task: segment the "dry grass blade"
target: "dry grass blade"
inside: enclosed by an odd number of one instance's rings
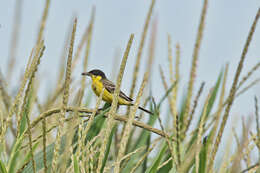
[[[177,168],[178,167],[180,166],[180,156],[179,139],[179,120],[178,115],[176,110],[174,110],[173,98],[170,96],[168,96],[168,100],[170,105],[170,110],[174,120],[173,124],[174,128],[175,126],[174,131],[176,141],[175,150],[177,152],[173,152],[173,150],[171,150],[172,158],[173,156],[173,160],[175,163]],[[161,78],[166,92],[167,90],[168,92],[168,88],[164,74],[162,69],[160,65],[160,69],[159,67]],[[170,143],[167,141],[169,148],[171,148],[171,143]],[[162,126],[161,127],[162,129]],[[174,154],[176,155],[173,155]]]
[[[145,150],[145,149],[144,145],[143,147],[138,148],[132,152],[129,153],[122,157],[119,161],[120,163],[125,160],[129,160],[131,157],[131,156],[144,150]],[[108,172],[111,168],[111,167],[116,166],[116,162],[113,162],[115,163],[111,165],[104,168],[104,172]]]
[[[134,119],[133,124],[134,125],[141,128],[145,129],[159,135],[163,137],[166,137],[164,133],[160,130],[157,129],[145,124],[138,121],[135,121]],[[128,118],[126,118],[123,116],[115,116],[115,120],[127,122],[128,120]],[[170,139],[174,141],[174,139],[172,138]]]
[[[178,135],[176,135],[176,147],[177,157],[173,154],[175,153],[173,148],[172,145],[173,144],[172,141],[171,141],[169,136],[166,132],[163,126],[163,124],[159,114],[158,113],[158,118],[160,126],[162,130],[166,137],[167,138],[165,138],[170,151],[171,157],[171,158],[175,163],[177,169],[177,171],[180,165],[180,153],[179,146]]]
[[[47,134],[46,129],[46,118],[43,118],[42,124],[42,128],[43,134],[42,133],[43,139],[43,157],[44,169],[44,173],[47,173],[48,168],[47,165],[47,156],[46,149],[46,145],[47,139],[46,141],[47,137],[46,139]]]
[[[155,0],[152,0],[152,2],[149,9],[146,19],[142,34],[141,39],[140,45],[139,46],[137,55],[135,64],[133,78],[131,86],[131,88],[129,96],[131,98],[133,98],[134,91],[136,86],[137,77],[138,77],[139,68],[143,51],[144,43],[145,43],[145,39],[147,34],[148,28],[150,21],[151,17],[155,2]]]
[[[38,35],[36,44],[39,44],[43,38],[43,34],[45,27],[48,15],[49,10],[50,0],[46,0],[45,6],[43,14],[41,21],[40,27]]]
[[[98,163],[97,172],[100,172],[102,165],[103,160],[105,153],[106,147],[108,140],[108,138],[114,125],[114,118],[116,111],[118,103],[118,98],[120,90],[121,83],[123,75],[128,57],[132,43],[134,36],[135,35],[131,34],[125,51],[124,56],[121,63],[119,72],[116,85],[115,91],[113,95],[113,99],[111,107],[109,112],[108,115],[107,128],[106,126],[105,133],[104,140],[101,146],[100,150],[100,154],[98,159]]]
[[[200,97],[205,85],[205,82],[202,82],[202,83],[196,96],[194,102],[193,107],[191,111],[191,115],[190,113],[189,118],[187,121],[187,123],[184,127],[185,131],[184,129],[184,136],[183,138],[185,138],[185,136],[188,134],[186,134],[190,126],[192,120],[194,116],[196,108],[197,108],[198,102]]]
[[[230,140],[228,140],[228,141],[225,148],[221,165],[219,167],[219,172],[224,172],[228,169],[226,168],[230,165],[227,165],[231,162],[229,161],[230,155],[231,153],[229,152],[232,146],[233,149],[233,139]],[[209,168],[208,166],[207,168]]]
[[[117,156],[117,158],[115,164],[115,172],[119,172],[120,168],[120,164],[123,156],[125,152],[126,147],[129,136],[132,129],[132,123],[135,117],[136,112],[138,108],[139,104],[141,100],[141,97],[143,93],[143,91],[148,79],[148,72],[146,72],[143,79],[140,89],[138,93],[138,95],[134,104],[132,108],[131,106],[131,109],[128,122],[126,124],[124,132],[120,143],[119,152]]]
[[[256,96],[255,97],[255,109],[256,123],[256,128],[258,139],[260,139],[260,135],[259,120],[259,115],[258,111],[259,113],[258,104],[258,100]]]
[[[33,64],[31,66],[31,71],[30,69],[31,75],[29,79],[29,82],[26,89],[24,98],[22,106],[22,109],[20,113],[21,113],[20,117],[22,117],[24,113],[25,112],[26,112],[25,114],[27,122],[28,134],[29,139],[29,143],[31,158],[32,163],[33,167],[33,172],[36,173],[36,164],[34,158],[32,139],[31,128],[30,120],[29,116],[29,112],[30,112],[26,106],[27,101],[28,99],[29,93],[32,89],[34,87],[32,87],[35,75],[36,72],[38,68],[37,68],[40,63],[40,60],[42,56],[45,49],[44,45],[42,48],[41,46],[41,51],[40,51],[38,56],[34,58],[38,60]],[[43,45],[43,42],[42,44],[39,45]],[[19,125],[18,128],[19,130]],[[19,133],[18,134],[19,136]]]
[[[221,125],[217,136],[216,141],[214,145],[213,152],[211,158],[213,160],[214,160],[216,153],[218,149],[219,144],[220,144],[224,129],[230,112],[231,107],[233,103],[235,97],[237,84],[238,83],[238,79],[242,70],[243,65],[248,49],[254,33],[257,23],[258,20],[260,16],[260,10],[259,8],[253,23],[250,29],[250,31],[245,44],[238,67],[237,68],[233,82],[231,89],[229,93],[227,105],[225,111]],[[210,173],[212,170],[213,169],[210,169]]]
[[[247,91],[254,86],[260,82],[260,78],[258,78],[256,79],[249,84],[243,88],[238,92],[237,93],[235,97],[237,98],[238,97]],[[226,105],[227,103],[227,99],[226,102],[223,104]]]
[[[173,66],[173,62],[172,58],[173,60],[171,45],[171,38],[169,34],[168,35],[168,56],[169,66],[170,76],[170,80],[172,84],[176,81],[174,81]],[[170,106],[174,108],[170,108],[175,112],[172,112],[173,122],[173,127],[174,125],[177,129],[176,123],[177,125],[177,118],[179,118],[175,115],[177,115],[176,98],[176,94],[174,91],[172,94],[173,99],[172,97],[171,102],[172,102]]]
[[[58,167],[57,161],[59,153],[60,143],[61,141],[62,131],[64,127],[64,123],[65,117],[66,109],[68,102],[69,95],[69,91],[71,79],[71,66],[73,51],[73,49],[75,37],[77,22],[77,17],[74,21],[73,27],[70,44],[70,47],[68,55],[66,71],[65,84],[65,86],[63,95],[63,99],[62,108],[60,113],[58,117],[59,126],[58,128],[57,139],[55,143],[54,154],[52,164],[52,170],[54,173],[57,169],[57,165]],[[64,159],[66,162],[66,155],[63,157],[65,157]],[[65,142],[65,150],[66,148],[66,143],[68,142]],[[65,166],[66,168],[66,164],[62,164]],[[63,166],[62,168],[64,168]]]
[[[256,64],[255,65],[242,79],[239,83],[237,87],[237,90],[239,90],[242,86],[252,75],[256,70],[257,72],[257,70],[260,66],[260,62],[259,62]]]
[[[23,91],[26,85],[28,79],[29,81],[30,86],[31,85],[30,80],[35,76],[33,76],[35,72],[33,71],[37,70],[37,67],[40,62],[40,59],[42,55],[45,48],[44,49],[43,41],[36,45],[36,50],[32,60],[30,60],[32,56],[32,51],[26,69],[22,83],[14,102],[14,103],[10,109],[9,114],[10,118],[14,112],[15,113],[17,114],[17,136],[21,135],[20,134],[20,122],[22,118],[22,110],[17,110],[19,106],[20,102],[21,103]],[[22,103],[25,104],[20,107],[23,109],[26,103],[24,102]],[[27,98],[27,95],[26,97],[23,98]],[[28,64],[30,63],[31,61],[31,64]]]
[[[81,151],[82,161],[80,162],[83,169],[84,166],[83,163],[87,163],[88,158],[85,158],[84,147],[85,149],[84,143],[85,145],[85,136],[87,136],[87,134],[94,120],[94,118],[98,110],[98,108],[101,102],[103,96],[104,90],[105,89],[103,89],[99,97],[98,98],[94,111],[91,113],[93,114],[91,114],[86,127],[82,130],[82,135],[78,138],[80,138],[79,144],[79,148],[76,155],[78,156],[78,161],[80,157],[80,153]],[[89,157],[87,153],[86,152],[86,157]],[[84,123],[82,120],[82,124]],[[79,128],[79,132],[80,134],[80,130]]]
[[[248,168],[251,164],[251,158],[250,157],[251,153],[255,147],[255,146],[254,142],[253,144],[249,144],[251,141],[252,140],[248,140],[248,144],[247,143],[246,150],[244,156],[244,160],[246,163]]]
[[[241,173],[245,173],[250,171],[255,172],[258,168],[259,167],[259,163],[257,163],[247,168],[242,171],[241,172]]]
[[[5,138],[4,137],[9,126],[11,122],[11,117],[12,119],[13,114],[15,114],[17,115],[16,120],[17,118],[17,127],[19,127],[18,124],[19,126],[20,117],[18,115],[18,107],[20,106],[21,100],[22,95],[27,81],[29,77],[30,64],[33,54],[34,49],[32,49],[29,60],[28,61],[24,75],[24,76],[17,94],[9,110],[8,115],[6,119],[6,122],[3,124],[1,132],[0,141],[5,142]],[[36,52],[36,54],[40,51],[39,47]]]
[[[57,108],[44,112],[38,116],[40,118],[38,118],[31,123],[31,129],[33,128],[45,118],[57,114],[61,112],[61,108]],[[163,131],[159,130],[141,122],[133,120],[133,125],[139,127],[156,134],[161,136],[162,137],[166,137]],[[89,117],[91,112],[92,113],[95,111],[93,110],[88,109],[84,108],[72,107],[67,107],[66,110],[66,112],[75,112],[77,111],[81,113],[88,114],[80,117]],[[129,119],[124,116],[126,115],[122,115],[116,114],[114,118],[114,119],[118,121],[127,122],[128,120]],[[52,130],[58,126],[58,124],[53,126],[46,131],[48,133]],[[43,135],[40,135],[34,139],[33,142],[37,142],[42,136]],[[69,121],[73,118],[71,117],[67,118],[66,117],[65,121]],[[22,149],[28,147],[28,143],[23,146],[22,145]],[[107,118],[108,118],[108,115],[107,114],[103,115]],[[172,141],[176,140],[173,138],[171,138]],[[88,121],[88,119],[86,120],[84,120],[84,122]],[[28,134],[28,131],[25,132]],[[76,124],[75,128],[77,126]]]
[[[251,123],[250,119],[248,119],[248,122],[244,123],[246,121],[242,120],[242,137],[241,141],[238,141],[238,145],[236,153],[234,155],[234,159],[232,165],[231,169],[230,167],[230,171],[231,173],[235,173],[239,172],[240,169],[241,171],[241,165],[240,163],[244,156],[244,149],[247,148],[248,145],[250,141],[248,138],[248,134],[249,128],[247,127],[250,127]]]
[[[7,79],[10,79],[12,75],[16,61],[16,56],[17,48],[19,40],[20,32],[19,33],[21,23],[22,13],[22,7],[23,1],[21,0],[16,0],[15,9],[14,20],[13,25],[12,35],[10,43],[9,58],[7,75]]]
[[[203,34],[205,22],[206,14],[208,6],[208,0],[204,0],[204,2],[201,15],[200,22],[196,38],[196,42],[194,48],[192,62],[192,66],[191,68],[189,81],[188,88],[186,105],[184,117],[184,122],[185,122],[190,111],[190,105],[192,97],[194,84],[196,76],[197,67],[199,52],[201,45]]]
[[[180,73],[179,74],[180,69],[179,71],[180,65],[180,45],[178,42],[176,45],[176,53],[175,68],[175,80],[178,81],[179,81]],[[175,101],[176,99],[176,103],[177,101],[178,89],[179,83],[176,83],[176,85],[173,90],[173,95]]]
[[[6,81],[5,81],[3,76],[1,72],[0,73],[0,95],[4,104],[6,111],[8,110],[11,104],[11,98],[8,94],[7,89]]]
[[[168,41],[168,55],[169,67],[170,79],[172,84],[174,81],[173,65],[173,59],[172,50],[171,45],[172,47],[172,42],[170,34],[167,35]]]
[[[258,150],[260,150],[260,145],[257,138],[257,135],[254,135],[251,131],[250,133],[251,137],[253,140]]]
[[[257,140],[258,142],[259,145],[260,138],[260,134],[259,119],[259,115],[258,100],[256,96],[255,97],[254,101],[255,99],[255,110],[256,124],[257,138],[259,139]],[[259,159],[260,157],[260,152],[258,149]]]
[[[92,10],[91,18],[90,23],[84,34],[80,43],[77,51],[72,65],[72,70],[74,66],[75,66],[80,53],[84,42],[85,42],[85,38],[87,38],[87,41],[85,53],[83,64],[83,71],[87,71],[87,68],[90,50],[91,43],[92,37],[92,32],[94,24],[95,16],[95,7],[93,7]],[[78,118],[78,121],[80,121],[79,125],[78,134],[78,139],[79,149],[76,154],[77,158],[78,161],[79,159],[80,151],[85,151],[83,150],[84,142],[84,137],[82,139],[82,135],[85,136],[86,135],[88,130],[91,127],[86,127],[86,130],[83,130],[83,119],[81,122]],[[80,93],[82,97],[79,100],[79,106],[82,106],[82,101],[84,93],[86,86],[86,78],[84,77],[82,77],[81,82],[81,86]],[[95,114],[97,113],[94,110],[93,115],[94,113],[93,117],[91,115],[88,125],[93,123],[92,122]],[[75,117],[79,118],[78,113],[77,111]],[[99,105],[101,103],[98,103],[97,108]],[[83,162],[81,161],[80,163],[82,164]],[[83,156],[81,157],[84,157],[84,153]],[[84,160],[84,158],[81,159]]]
[[[198,147],[196,142],[192,144],[191,149],[187,154],[186,152],[184,157],[183,157],[184,159],[182,163],[183,163],[179,169],[179,171],[180,173],[184,172],[188,172],[190,166],[193,161],[194,163],[194,159],[196,155],[197,146]],[[199,150],[201,147],[201,143],[199,146]]]
[[[237,91],[238,89],[237,87],[236,92],[235,98],[239,97],[241,95],[247,91],[260,82],[260,78],[257,78],[254,80],[246,86],[239,91]],[[228,99],[226,99],[222,106],[223,107],[225,107],[227,105],[228,101]]]
[[[135,173],[137,168],[138,168],[145,159],[146,157],[147,159],[147,157],[155,147],[158,141],[156,141],[156,142],[152,144],[152,145],[148,150],[146,153],[144,153],[142,157],[132,169],[130,173]]]

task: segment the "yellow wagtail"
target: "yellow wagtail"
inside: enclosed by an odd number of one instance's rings
[[[104,91],[102,98],[102,100],[111,104],[113,100],[113,94],[115,90],[115,86],[111,81],[107,79],[105,73],[100,70],[96,69],[95,69],[88,72],[83,72],[82,75],[90,76],[92,80],[92,89],[97,96],[99,96],[104,88],[105,88]],[[120,105],[124,105],[133,106],[133,105],[132,101],[134,100],[124,94],[122,91],[120,91],[118,100],[118,104]],[[154,114],[153,113],[139,106],[138,108],[141,110],[146,112],[150,114]]]

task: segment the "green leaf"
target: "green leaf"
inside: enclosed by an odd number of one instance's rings
[[[167,148],[168,148],[168,144],[167,146],[166,142],[164,142],[163,147],[162,146],[161,150],[157,156],[154,160],[150,167],[147,169],[145,173],[157,173],[157,170],[165,153]]]
[[[223,71],[221,71],[221,73],[219,75],[216,83],[209,99],[206,110],[206,119],[207,119],[212,109],[215,102],[216,98],[219,88],[223,74]],[[199,126],[202,116],[200,116],[200,120],[199,120],[198,124]]]
[[[44,166],[43,155],[43,151],[39,151],[41,152],[36,153],[34,157],[34,159],[36,163],[36,171],[37,171],[41,170]],[[46,147],[47,162],[47,166],[50,170],[51,166],[53,157],[54,147],[54,143],[51,144]],[[22,173],[33,173],[33,169],[31,161],[30,161],[27,166],[23,169]],[[65,144],[65,136],[62,136],[61,141],[60,152],[61,154],[64,150]]]
[[[109,107],[108,107],[98,115],[97,116],[94,120],[94,122],[91,127],[86,137],[86,140],[90,140],[95,136],[98,134],[102,127],[105,120],[105,117],[103,116],[109,109]],[[54,142],[46,147],[47,163],[48,168],[52,167],[51,166],[53,156],[54,148]],[[36,163],[36,169],[37,171],[41,170],[44,166],[43,159],[43,151],[39,151],[34,157],[34,159]],[[24,168],[23,173],[32,173],[33,171],[32,164],[31,162]],[[60,153],[62,153],[64,149],[65,140],[65,136],[62,136],[61,140]],[[75,140],[74,138],[73,140]]]
[[[169,161],[169,162],[158,170],[158,173],[161,173],[170,172],[171,169],[175,169],[173,168],[172,167],[172,161]],[[168,153],[163,162],[167,160],[172,156]]]
[[[74,155],[73,154],[73,159],[74,169],[74,173],[80,173],[78,161],[76,156]]]
[[[103,127],[104,125],[104,123],[106,119],[104,116],[105,113],[109,111],[110,107],[110,104],[105,104],[103,110],[105,110],[100,113],[100,114],[96,116],[90,128],[86,137],[85,142],[90,141],[93,137],[97,136]],[[76,134],[78,134],[77,132]]]
[[[112,130],[109,137],[108,143],[107,143],[105,155],[102,163],[101,173],[103,172],[107,161],[107,159],[109,155],[110,150],[112,141],[113,140],[113,136],[116,130],[116,125],[115,125]]]
[[[22,165],[23,165],[28,162],[30,161],[31,156],[31,152],[27,152],[26,156],[23,158],[25,158],[22,163]],[[35,151],[38,146],[39,142],[35,143],[37,144],[34,144],[32,148],[33,152],[35,152]]]
[[[33,90],[30,90],[29,93],[28,98],[26,100],[25,108],[23,112],[22,111],[22,116],[20,124],[20,130],[19,128],[20,132],[19,130],[19,136],[25,131],[27,124],[27,122],[26,115],[30,113],[29,112],[31,106],[33,95]]]
[[[215,102],[217,93],[219,88],[223,72],[222,70],[218,77],[217,81],[212,92],[208,101],[208,102],[206,110],[205,120],[207,120],[209,116]],[[198,122],[196,128],[197,126],[196,130],[197,129],[194,133],[194,134],[191,139],[187,149],[187,153],[188,152],[193,143],[196,141],[198,132],[199,125],[201,121],[203,113],[204,107],[203,109]]]
[[[149,157],[145,157],[144,161],[142,165],[142,172],[145,172],[147,168],[148,158]],[[151,144],[151,135],[150,135],[147,140],[146,143],[147,141],[146,145],[146,149],[145,152],[148,152],[149,148]]]
[[[17,160],[20,153],[20,149],[22,142],[24,138],[24,133],[22,133],[16,140],[14,145],[13,146],[10,156],[9,160],[8,161],[7,167],[8,173],[12,173],[14,172],[17,165]]]
[[[171,92],[174,87],[175,87],[177,82],[174,82],[171,86],[162,97],[159,102],[159,104],[155,107],[154,116],[149,116],[148,125],[153,126],[158,117],[158,112],[163,102],[168,96]],[[136,142],[130,150],[129,150],[130,152],[135,150],[149,143],[151,133],[148,131],[143,129],[141,133],[137,139]],[[132,157],[128,162],[126,166],[123,170],[122,172],[126,173],[130,172],[131,168],[137,163],[141,155],[142,154],[137,154],[133,156]],[[152,105],[149,106],[152,108]],[[148,145],[147,147],[149,147]]]
[[[21,135],[25,130],[27,125],[26,112],[24,112],[22,118],[21,117],[20,127],[20,131],[19,135]]]
[[[1,173],[7,173],[7,170],[3,162],[2,161],[1,159],[0,161],[0,167]]]
[[[200,159],[199,160],[199,171],[200,173],[204,173],[206,172],[207,156],[208,152],[208,148],[209,144],[205,138],[205,142],[203,142],[203,148],[202,146],[201,151],[199,155]]]
[[[136,141],[136,142],[133,146],[130,151],[134,151],[134,150],[143,146],[147,144],[148,141],[146,140],[150,140],[150,135],[151,135],[149,131],[143,129],[141,133]],[[123,170],[124,171],[121,171],[125,173],[130,172],[131,168],[137,163],[140,158],[140,154],[137,154],[133,156],[132,157],[128,162],[126,166]],[[153,125],[155,122],[157,118],[157,116],[151,116],[150,115],[149,120],[147,124],[151,126],[153,126]]]
[[[181,132],[183,129],[183,125],[185,124],[184,121],[184,116],[186,108],[187,100],[187,96],[185,92],[184,96],[182,96],[181,106],[179,116],[180,130]]]

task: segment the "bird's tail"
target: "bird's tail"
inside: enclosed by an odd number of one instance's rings
[[[139,109],[151,115],[153,115],[153,112],[150,111],[146,109],[139,106],[138,109]]]

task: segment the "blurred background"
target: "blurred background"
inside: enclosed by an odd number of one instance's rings
[[[98,68],[103,70],[109,77],[115,81],[113,74],[118,72],[118,67],[129,37],[131,33],[135,34],[134,41],[127,64],[122,84],[122,90],[129,93],[136,55],[146,17],[151,1],[143,0],[122,1],[118,0],[103,1],[99,0],[92,1],[80,0],[73,1],[69,0],[51,0],[49,13],[44,36],[46,48],[38,74],[41,75],[40,100],[45,97],[45,91],[53,89],[58,76],[57,72],[65,41],[70,30],[73,17],[78,16],[78,23],[75,50],[90,20],[92,7],[95,7],[96,11],[88,69]],[[260,0],[220,0],[216,1],[210,0],[206,20],[206,24],[199,56],[197,75],[194,93],[198,91],[201,82],[205,81],[206,85],[202,99],[203,103],[207,93],[216,81],[219,74],[227,62],[230,66],[227,85],[229,90],[232,83],[235,71],[252,22],[260,5]],[[140,69],[140,76],[138,80],[138,90],[145,69],[148,56],[152,25],[156,27],[155,57],[150,84],[150,88],[157,101],[165,93],[159,73],[159,64],[163,67],[167,79],[169,79],[168,71],[167,46],[167,34],[171,34],[173,54],[175,55],[175,45],[179,42],[181,51],[180,68],[180,86],[179,99],[186,90],[189,77],[192,57],[203,1],[182,0],[177,1],[169,0],[157,0],[155,5],[146,41]],[[15,53],[16,61],[12,78],[8,79],[15,86],[8,86],[14,90],[8,92],[16,92],[20,78],[28,60],[31,50],[35,44],[45,1],[25,0],[20,0],[21,5],[20,26],[17,49]],[[15,9],[16,0],[1,1],[0,12],[0,61],[0,69],[4,76],[7,71],[11,40],[14,25]],[[235,100],[229,121],[241,120],[241,116],[248,116],[254,114],[254,95],[259,96],[260,85],[257,85]],[[260,61],[260,27],[258,26],[249,49],[241,76],[245,75],[254,65]],[[73,74],[73,80],[81,80],[83,54],[82,52],[79,64]],[[259,69],[249,81],[256,79],[260,74]],[[118,56],[118,61],[115,62],[114,58]],[[177,104],[180,105],[180,99]]]

